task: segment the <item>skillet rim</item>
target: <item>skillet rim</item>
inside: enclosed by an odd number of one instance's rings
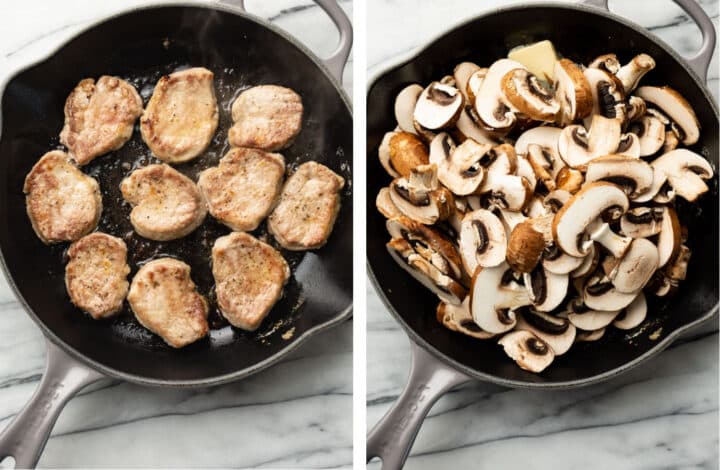
[[[119,379],[141,385],[165,388],[184,388],[210,386],[225,384],[248,377],[276,364],[311,338],[321,332],[330,329],[353,316],[353,301],[330,320],[318,324],[302,333],[292,342],[273,355],[248,367],[225,374],[199,379],[169,380],[153,378],[120,371],[94,360],[67,344],[42,322],[20,292],[6,264],[2,246],[0,244],[0,265],[2,272],[16,299],[28,316],[38,325],[46,340],[57,346],[72,358],[89,367],[111,378]],[[174,2],[152,5],[141,5],[116,12],[85,24],[77,32],[43,54],[11,72],[0,83],[0,142],[3,136],[2,104],[8,84],[29,69],[45,63],[72,42],[91,30],[124,16],[145,11],[172,8],[187,8],[210,11],[218,11],[242,17],[277,34],[300,50],[330,82],[345,106],[352,120],[353,116],[352,104],[342,85],[329,71],[323,62],[308,48],[287,32],[256,15],[220,3],[201,4],[185,1]],[[354,207],[354,193],[349,197]]]
[[[720,299],[708,310],[697,319],[678,327],[641,355],[615,368],[596,375],[580,379],[551,382],[534,382],[504,378],[476,370],[449,357],[423,338],[407,324],[389,300],[376,277],[372,267],[370,256],[367,253],[366,262],[367,274],[378,296],[386,308],[400,325],[410,340],[421,347],[442,364],[464,373],[471,378],[511,388],[524,389],[550,390],[579,388],[603,382],[623,374],[641,365],[667,348],[686,332],[717,317],[720,304]],[[604,17],[636,32],[646,37],[674,59],[699,87],[719,123],[720,117],[717,104],[709,91],[705,82],[688,65],[683,57],[664,41],[645,28],[610,11],[582,4],[567,4],[555,2],[539,2],[526,5],[516,5],[494,8],[454,24],[429,40],[423,45],[373,66],[370,72],[366,88],[366,95],[372,90],[380,80],[393,71],[408,64],[417,59],[439,40],[455,32],[459,29],[487,16],[503,14],[512,11],[536,8],[564,9],[575,12],[579,11]]]

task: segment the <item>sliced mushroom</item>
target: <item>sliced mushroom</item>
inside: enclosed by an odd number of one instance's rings
[[[663,208],[661,228],[657,241],[657,248],[659,257],[658,262],[658,267],[664,267],[670,260],[675,258],[680,248],[681,242],[681,228],[677,214],[674,208],[668,206]]]
[[[482,162],[482,166],[486,169],[488,173],[492,173],[506,175],[515,174],[517,167],[517,157],[514,149],[512,145],[506,143],[494,146],[491,150],[487,152]]]
[[[610,277],[614,286],[619,292],[626,293],[633,293],[638,291],[644,287],[650,279],[658,266],[658,251],[655,245],[647,239],[641,238],[633,240],[624,256],[620,260]]]
[[[536,121],[553,121],[560,109],[560,104],[554,97],[552,91],[548,90],[538,79],[535,75],[525,69],[515,69],[506,73],[502,79],[501,84],[502,92],[509,103],[521,113]]]
[[[566,319],[547,313],[539,311],[531,307],[522,307],[516,311],[517,323],[515,329],[529,331],[534,334],[548,344],[552,349],[556,356],[562,355],[568,351],[574,342],[576,334],[576,328]]]
[[[507,245],[506,259],[510,267],[514,270],[523,273],[529,273],[534,270],[541,258],[546,245],[545,236],[543,232],[543,228],[536,223],[537,221],[532,219],[528,219],[515,225],[511,232]]]
[[[646,238],[660,233],[662,225],[664,210],[662,207],[636,207],[629,210],[622,217],[620,222],[621,226],[621,230],[624,235],[634,238]]]
[[[444,187],[439,187],[436,174],[436,166],[431,164],[418,166],[411,173],[409,177],[398,178],[392,181],[389,187],[391,200],[400,211],[408,217],[424,224],[433,224],[447,218],[454,209],[454,205],[452,193]]]
[[[530,199],[532,195],[533,190],[527,180],[519,176],[507,174],[501,174],[492,172],[488,172],[484,181],[480,188],[480,192],[490,207],[495,207],[515,211],[521,211]]]
[[[594,239],[613,251],[619,251],[611,237],[610,230],[601,226],[592,225],[604,215],[612,213],[614,220],[627,211],[629,204],[626,194],[616,185],[606,182],[593,182],[587,184],[565,204],[561,210],[556,214],[553,224],[553,236],[559,247],[567,254],[577,257],[583,257],[588,253]]]
[[[449,135],[445,133],[440,133],[432,141],[430,147],[430,162],[438,166],[438,180],[455,194],[463,196],[475,193],[485,178],[485,170],[482,165],[482,161],[486,154],[492,149],[492,145],[484,144],[479,144],[470,138],[456,147]]]
[[[621,66],[619,61],[616,55],[611,53],[607,53],[597,57],[588,65],[589,68],[593,68],[600,69],[611,74],[616,74]]]
[[[461,92],[468,103],[472,103],[475,100],[471,100],[467,93],[467,85],[472,74],[482,69],[477,64],[470,62],[462,62],[454,68],[453,74],[455,81],[455,85]]]
[[[418,84],[412,84],[402,89],[396,98],[394,108],[395,117],[399,127],[403,132],[416,133],[413,122],[414,111],[419,97],[423,91],[423,87]]]
[[[627,251],[633,239],[625,236],[619,235],[613,232],[609,224],[596,219],[596,221],[588,227],[589,235],[589,239],[598,243],[604,247],[612,256],[619,259],[623,257]]]
[[[552,191],[556,189],[556,183],[555,179],[558,174],[565,166],[564,162],[555,155],[555,156],[545,148],[537,144],[529,144],[527,148],[527,158],[533,169],[537,179],[543,182],[543,184],[548,191]]]
[[[563,167],[558,173],[555,180],[556,182],[556,189],[573,194],[577,193],[581,188],[585,181],[583,173],[579,170],[567,167]]]
[[[516,175],[525,178],[528,182],[533,191],[535,191],[537,184],[537,178],[535,174],[534,170],[531,164],[527,158],[523,155],[516,155],[517,162]]]
[[[516,325],[516,317],[511,310],[531,303],[526,289],[512,280],[508,283],[505,275],[509,268],[505,262],[495,267],[483,268],[477,268],[472,280],[470,298],[470,310],[476,324],[486,331],[499,334],[510,330]]]
[[[517,68],[524,69],[524,65],[509,59],[500,59],[492,64],[484,78],[476,96],[474,105],[477,113],[482,122],[490,128],[500,130],[509,130],[515,123],[516,119],[515,110],[511,108],[502,91],[502,80],[506,73]]]
[[[454,125],[463,109],[463,96],[457,88],[437,82],[433,82],[420,94],[415,107],[413,117],[415,122],[426,129],[433,130],[442,129]]]
[[[653,168],[646,162],[642,160],[622,155],[606,155],[592,160],[588,163],[585,179],[588,183],[596,181],[607,181],[615,184],[621,187],[632,201],[650,189],[652,185],[654,176]]]
[[[676,149],[680,143],[678,136],[675,131],[670,130],[665,131],[665,138],[664,143],[662,149],[662,153],[667,153],[671,151]]]
[[[544,126],[535,127],[524,132],[520,135],[515,143],[515,152],[519,155],[527,155],[529,145],[534,144],[539,145],[545,152],[549,153],[553,161],[560,160],[560,156],[558,148],[559,139],[562,129],[556,127]]]
[[[452,75],[445,75],[445,76],[441,78],[440,83],[446,85],[448,85],[452,87],[457,88],[456,82],[454,76]]]
[[[621,81],[626,94],[630,94],[637,86],[641,78],[650,71],[655,68],[655,62],[653,58],[646,54],[638,54],[630,62],[619,69],[616,74],[617,78]]]
[[[570,274],[571,278],[575,279],[582,278],[588,275],[594,271],[597,267],[599,263],[600,259],[600,250],[596,248],[594,244],[590,247],[590,252],[583,258],[583,262],[574,270]]]
[[[467,84],[465,88],[466,95],[468,98],[470,104],[474,107],[476,99],[479,94],[482,83],[486,76],[489,69],[487,68],[482,68],[472,73],[468,79]]]
[[[535,309],[542,312],[548,312],[553,310],[561,304],[567,293],[568,287],[568,274],[556,274],[546,270],[543,266],[538,266],[530,273],[523,274],[525,286],[528,290],[529,297]]]
[[[677,195],[682,197],[690,202],[694,202],[701,195],[708,191],[708,187],[704,180],[709,179],[713,176],[713,168],[707,160],[698,154],[686,149],[676,149],[659,157],[651,163],[652,167],[658,172],[666,176],[669,184]]]
[[[585,258],[583,257],[574,257],[562,252],[554,242],[545,248],[543,253],[542,264],[546,270],[555,274],[567,274],[578,268],[583,262]]]
[[[390,157],[390,142],[393,137],[399,133],[397,132],[387,132],[384,136],[382,140],[378,149],[378,156],[381,163],[383,167],[391,177],[396,178],[400,177],[399,173],[392,165]]]
[[[460,232],[459,247],[463,265],[471,277],[478,265],[484,267],[491,267],[499,265],[504,261],[507,242],[505,229],[500,219],[488,210],[480,209],[466,213],[462,220]]]
[[[452,331],[459,332],[478,339],[490,339],[497,335],[482,330],[473,320],[469,310],[469,297],[465,297],[460,305],[455,305],[444,302],[440,302],[437,308],[436,313],[437,321]]]
[[[568,59],[561,59],[555,63],[554,73],[556,90],[556,98],[560,105],[561,109],[558,115],[558,122],[562,125],[566,125],[578,119],[586,117],[592,112],[593,104],[592,90],[588,81],[585,77],[581,69],[574,63]]]
[[[636,298],[617,316],[613,322],[613,326],[622,330],[628,330],[637,327],[645,320],[647,312],[647,305],[645,296],[641,291]]]
[[[591,331],[586,331],[578,329],[576,335],[576,342],[591,342],[600,340],[605,334],[606,328],[602,328],[597,330]]]
[[[429,161],[428,150],[426,146],[416,135],[406,132],[398,132],[391,136],[389,143],[389,155],[391,167],[402,176],[409,176],[412,170],[421,165],[426,165]]]
[[[553,213],[557,213],[570,199],[573,195],[569,192],[561,189],[556,190],[551,192],[544,198],[543,203],[548,210]]]
[[[639,119],[645,115],[647,110],[647,106],[644,100],[636,96],[630,96],[627,101],[626,108],[626,122],[632,122]]]
[[[665,126],[661,121],[651,115],[646,115],[641,118],[631,123],[627,130],[636,135],[639,140],[640,151],[639,155],[642,157],[653,155],[662,147],[665,142]]]
[[[532,218],[540,217],[548,214],[548,211],[543,202],[543,197],[538,194],[533,194],[530,200],[526,205],[524,209],[525,214],[529,217]]]
[[[571,125],[564,128],[561,133],[558,145],[560,155],[567,165],[573,168],[582,169],[593,159],[608,154],[621,154],[635,157],[639,157],[639,139],[633,134],[621,134],[620,122],[615,119],[609,119],[596,114],[588,131],[581,125]]]
[[[444,301],[448,303],[456,305],[461,303],[466,293],[465,288],[455,280],[441,272],[427,260],[415,252],[410,244],[405,239],[393,239],[386,246],[393,259],[406,271],[427,288],[434,293]]]
[[[618,291],[607,276],[595,274],[588,279],[583,288],[583,302],[589,309],[613,312],[618,312],[631,303],[637,295],[637,293],[623,293]],[[580,328],[583,329],[594,329],[592,328]]]
[[[693,145],[699,140],[700,124],[693,109],[683,96],[675,90],[667,86],[662,87],[648,86],[644,86],[637,89],[635,95],[656,106],[674,122],[682,135],[678,138],[686,145]]]
[[[395,205],[392,201],[389,188],[385,187],[380,190],[376,198],[376,206],[378,210],[381,214],[387,218],[391,218],[396,217],[402,215],[402,213]]]
[[[617,317],[620,312],[619,310],[611,311],[596,310],[588,307],[581,299],[574,299],[569,301],[566,309],[568,313],[568,318],[569,322],[579,329],[587,331],[594,331],[605,327],[611,323]]]
[[[520,368],[536,373],[540,373],[552,363],[555,355],[551,347],[537,336],[530,332],[525,330],[517,330],[505,335],[499,340],[498,344],[503,346],[505,353],[517,363]]]
[[[666,273],[669,278],[675,281],[685,280],[687,273],[688,265],[692,252],[686,245],[681,245],[676,256],[673,259],[666,268]]]
[[[603,70],[592,68],[588,68],[584,70],[584,75],[588,82],[592,93],[593,101],[593,108],[591,114],[585,118],[585,126],[589,127],[594,116],[599,115],[611,119],[615,119],[622,123],[626,117],[626,111],[625,94],[620,81],[613,75]]]
[[[462,262],[460,256],[452,243],[446,240],[438,231],[403,216],[390,219],[386,222],[386,228],[393,239],[403,239],[407,241],[415,252],[428,261],[441,272],[457,280],[462,279]]]
[[[466,106],[461,112],[459,118],[455,124],[455,128],[451,131],[453,135],[459,142],[463,142],[467,139],[471,139],[481,144],[489,144],[496,145],[496,143],[491,132],[481,127],[472,116],[474,112],[472,107]]]
[[[413,124],[416,134],[425,142],[429,144],[437,135],[438,131],[425,128],[416,121],[414,121]]]

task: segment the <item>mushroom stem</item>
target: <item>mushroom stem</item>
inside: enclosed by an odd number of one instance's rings
[[[593,241],[597,242],[603,246],[616,258],[622,258],[632,242],[632,238],[618,235],[612,231],[608,223],[601,222],[598,226],[594,227],[590,232],[590,240],[585,242],[583,247],[585,251],[589,250],[589,246]]]
[[[646,54],[639,54],[632,59],[629,63],[623,66],[617,71],[616,76],[622,83],[626,94],[631,93],[637,86],[641,78],[647,73],[655,67],[655,62],[653,58]]]

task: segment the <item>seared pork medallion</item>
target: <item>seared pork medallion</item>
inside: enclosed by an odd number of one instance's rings
[[[226,236],[217,239],[212,249],[212,270],[216,285],[215,289],[219,308],[222,314],[233,326],[250,331],[256,330],[282,294],[282,289],[290,277],[290,270],[287,263],[280,253],[269,245],[246,233],[234,232]]]
[[[242,92],[234,102],[232,106],[232,117],[234,124],[229,130],[228,139],[231,145],[239,147],[250,147],[270,151],[280,150],[289,147],[301,130],[303,107],[301,97],[291,89],[274,85],[263,85],[250,88]]]
[[[344,186],[344,179],[325,166],[316,162],[311,161],[302,164],[288,179],[284,186],[277,205],[268,220],[268,229],[282,246],[289,250],[304,250],[320,248],[327,242],[340,209],[340,192]]]
[[[107,318],[119,312],[122,308],[129,286],[127,279],[130,269],[127,263],[127,247],[123,240],[101,232],[96,232],[85,236],[71,245],[67,252],[68,260],[65,270],[65,280],[67,292],[73,304],[87,312],[95,319]]]
[[[23,190],[26,196],[26,210],[36,234],[44,243],[49,244],[76,240],[94,230],[98,223],[102,210],[102,198],[98,182],[90,176],[85,174],[75,166],[67,153],[60,151],[52,151],[45,154],[33,167],[25,179]]]
[[[65,124],[60,135],[60,141],[68,148],[71,155],[78,165],[84,165],[99,156],[120,148],[131,138],[135,122],[143,111],[143,102],[133,85],[117,77],[101,76],[96,83],[93,79],[83,79],[68,97],[65,106]]]
[[[206,299],[198,292],[190,274],[191,268],[184,262],[171,258],[160,258],[143,265],[133,278],[128,296],[128,301],[139,323],[162,338],[167,344],[175,348],[183,347],[206,336],[209,330],[207,319],[208,307]]]
[[[398,127],[385,134],[377,153],[390,178],[376,198],[377,209],[388,219],[388,251],[400,266],[441,299],[435,315],[446,328],[479,339],[494,339],[521,368],[540,373],[578,341],[597,341],[610,326],[624,331],[642,326],[647,314],[646,294],[663,297],[674,292],[686,275],[691,251],[685,243],[690,234],[680,225],[674,204],[678,197],[692,204],[706,192],[714,171],[706,157],[681,147],[697,143],[701,127],[689,103],[671,87],[639,86],[641,78],[656,67],[650,55],[639,54],[623,65],[614,54],[606,54],[585,65],[557,57],[549,40],[517,49],[486,67],[463,61],[451,74],[427,85],[411,84],[400,90],[393,107]]]
[[[156,85],[152,96],[141,118],[141,127],[142,138],[156,157],[165,162],[175,164],[189,161],[199,156],[210,144],[218,125],[219,115],[213,80],[215,75],[209,70],[204,68],[190,68],[162,77]]]
[[[285,161],[282,155],[249,148],[233,148],[220,161],[219,166],[209,168],[201,173],[198,180],[198,185],[207,203],[211,215],[219,221],[236,231],[254,231],[271,211],[281,190],[285,169]]]
[[[206,216],[207,210],[205,203],[195,183],[181,173],[166,164],[153,164],[135,171],[122,181],[121,186],[122,195],[133,207],[130,217],[131,222],[137,233],[146,238],[161,241],[177,239],[186,236],[200,225]]]

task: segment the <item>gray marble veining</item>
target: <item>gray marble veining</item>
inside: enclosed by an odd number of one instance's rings
[[[83,391],[70,402],[60,417],[40,462],[40,467],[146,467],[204,468],[219,467],[296,468],[348,468],[352,462],[352,325],[350,321],[317,336],[276,366],[240,382],[210,389],[155,389],[107,380]],[[0,2],[0,82],[14,69],[46,54],[90,22],[136,5],[164,2],[134,0],[119,2],[101,2],[89,0],[24,0]],[[0,430],[31,397],[44,368],[45,348],[41,333],[16,301],[5,279],[0,276]],[[309,0],[286,0],[271,2],[248,0],[249,11],[288,31],[320,56],[326,56],[334,49],[338,35],[322,10]],[[352,62],[345,70],[344,88],[352,96],[352,66]],[[342,0],[343,9],[352,17],[352,2]]]
[[[574,391],[546,392],[507,389],[477,382],[462,386],[441,398],[431,411],[419,434],[406,465],[408,470],[434,470],[443,468],[488,470],[555,469],[631,470],[646,469],[718,469],[718,335],[713,333],[676,345],[643,367],[603,384]],[[396,58],[412,52],[464,19],[498,7],[535,1],[512,2],[505,0],[422,2],[410,0],[371,0],[368,6],[368,21],[373,31],[368,36],[368,64],[371,76]],[[408,339],[385,308],[368,282],[367,383],[368,427],[372,427],[394,402],[407,379],[410,358]],[[682,54],[690,55],[701,43],[699,31],[676,5],[668,0],[611,1],[611,10],[648,28]],[[707,82],[717,100],[718,94],[717,47]],[[703,0],[702,5],[718,24],[718,0]],[[369,464],[370,469],[380,469],[378,461]]]

